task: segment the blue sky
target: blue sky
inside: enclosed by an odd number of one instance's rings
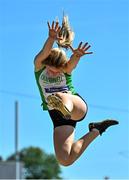
[[[32,145],[41,147],[48,153],[54,153],[52,124],[47,112],[43,112],[40,106],[41,102],[37,86],[35,81],[33,69],[33,60],[35,55],[42,47],[48,35],[47,21],[49,20],[50,22],[58,16],[61,23],[63,9],[68,14],[72,26],[75,32],[75,39],[73,45],[75,48],[81,40],[84,42],[88,41],[94,54],[83,57],[79,63],[73,74],[73,82],[76,89],[83,97],[87,102],[89,106],[89,111],[87,117],[83,122],[79,123],[76,129],[76,139],[85,134],[88,130],[88,124],[92,121],[99,121],[108,118],[113,118],[119,120],[120,124],[110,129],[104,134],[93,142],[88,148],[78,161],[69,167],[62,167],[62,174],[64,178],[75,179],[103,179],[104,176],[108,176],[112,179],[129,179],[129,175],[128,171],[129,165],[129,87],[129,56],[128,52],[129,46],[129,28],[128,26],[129,4],[128,0],[54,0],[18,0],[1,0],[0,3],[0,143],[0,154],[5,158],[14,152],[14,117],[15,119],[14,104],[17,99],[19,106],[19,149]],[[71,54],[68,51],[68,56]]]

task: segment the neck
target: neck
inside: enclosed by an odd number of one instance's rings
[[[51,76],[57,76],[61,73],[59,72],[55,72],[49,69],[47,69],[47,74]]]

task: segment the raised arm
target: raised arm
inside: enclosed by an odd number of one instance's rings
[[[77,49],[73,49],[73,47],[71,46],[69,46],[73,53],[70,59],[67,64],[65,71],[69,74],[70,74],[77,65],[81,57],[87,54],[91,54],[94,52],[87,52],[87,51],[91,46],[86,43],[83,45],[82,42],[81,42],[78,47]]]
[[[48,23],[49,35],[43,47],[39,53],[35,56],[34,62],[36,70],[37,70],[41,69],[42,65],[42,63],[49,55],[51,51],[53,45],[56,39],[57,40],[62,38],[58,37],[58,35],[60,31],[61,27],[60,27],[58,22],[54,22],[53,20],[52,25],[51,27],[48,21],[47,25]]]

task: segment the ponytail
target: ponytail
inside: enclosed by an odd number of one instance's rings
[[[64,39],[60,40],[57,41],[58,47],[60,47],[68,49],[70,44],[71,46],[74,39],[74,35],[75,35],[73,30],[71,29],[69,21],[68,16],[66,16],[64,15],[63,17],[61,31],[60,29],[59,36],[60,36]]]

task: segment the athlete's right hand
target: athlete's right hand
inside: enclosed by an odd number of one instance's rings
[[[62,37],[59,36],[59,31],[60,33],[61,27],[59,26],[59,22],[58,21],[54,22],[53,20],[51,27],[50,24],[51,23],[47,22],[49,30],[49,37],[53,38],[55,40],[62,40]]]

